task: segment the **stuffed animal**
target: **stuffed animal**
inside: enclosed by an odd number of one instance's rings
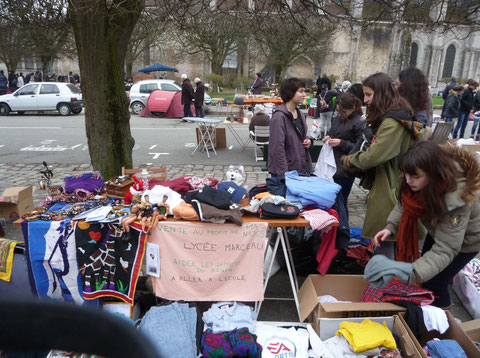
[[[134,175],[133,174],[132,179],[136,182],[130,188],[128,193],[126,194],[124,198],[124,203],[126,204],[130,204],[135,198],[135,201],[140,201],[140,199],[145,189],[143,184],[141,180],[140,180]]]
[[[229,168],[226,173],[226,179],[227,181],[231,181],[238,185],[238,186],[242,187],[245,179],[244,180],[245,174],[243,165],[237,166],[230,165]]]

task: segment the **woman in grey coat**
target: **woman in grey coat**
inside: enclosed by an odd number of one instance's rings
[[[328,142],[333,149],[337,170],[333,178],[335,182],[342,187],[341,191],[345,206],[347,209],[347,201],[354,181],[354,177],[348,177],[343,171],[341,165],[341,157],[350,153],[355,144],[361,137],[365,129],[365,125],[361,118],[362,115],[361,102],[356,96],[349,92],[345,92],[338,98],[336,107],[338,114],[332,120],[332,125],[327,134],[322,140],[324,143]]]

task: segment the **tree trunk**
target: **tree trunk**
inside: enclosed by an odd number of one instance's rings
[[[133,76],[132,75],[133,62],[129,61],[127,61],[126,66],[126,78],[129,79]]]
[[[131,168],[133,163],[132,158],[132,152],[134,141],[130,129],[130,114],[128,108],[129,102],[124,89],[124,66],[128,42],[130,38],[134,27],[140,16],[143,4],[143,0],[132,0],[126,1],[112,0],[108,9],[105,0],[88,1],[82,0],[69,0],[69,15],[71,19],[75,36],[82,82],[83,99],[85,106],[86,132],[91,162],[94,169],[100,171],[106,179],[120,174],[122,166]]]
[[[52,67],[54,59],[50,56],[40,56],[40,58],[42,65],[42,70],[44,74],[48,74],[47,73],[52,71]]]

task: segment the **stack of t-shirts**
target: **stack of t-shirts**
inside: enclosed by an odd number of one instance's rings
[[[300,326],[297,330],[295,327],[285,328],[273,326],[273,325],[260,322],[257,322],[256,327],[257,342],[263,347],[262,358],[289,357],[309,357],[308,353],[309,343],[309,332],[304,328]]]
[[[262,348],[256,341],[256,335],[254,334],[254,321],[257,315],[249,306],[234,302],[222,302],[212,305],[210,309],[203,314],[203,320],[208,329],[203,333],[201,343],[201,350],[204,357],[261,357]]]
[[[142,319],[138,329],[149,338],[156,349],[159,357],[164,357],[193,358],[197,356],[196,341],[196,334],[195,336],[197,317],[196,308],[191,307],[187,304],[182,304],[175,302],[171,304],[163,306],[155,306],[150,309]]]
[[[402,357],[397,349],[395,341],[391,331],[385,325],[366,319],[361,323],[345,321],[340,323],[340,330],[336,331],[336,336],[323,342],[332,355],[337,358],[346,357],[357,357],[384,356],[386,350],[390,351],[390,357]]]

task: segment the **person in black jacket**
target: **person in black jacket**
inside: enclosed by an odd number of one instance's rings
[[[478,91],[474,93],[473,102],[473,107],[474,119],[471,134],[471,138],[474,138],[477,127],[478,126],[479,116],[474,114],[480,111],[480,96],[479,91]]]
[[[443,120],[444,116],[445,107],[446,103],[445,102],[448,95],[451,89],[457,86],[456,78],[455,77],[451,77],[449,84],[447,85],[442,93],[442,97],[444,101],[441,114],[441,117]]]
[[[195,116],[198,117],[204,118],[203,106],[204,102],[205,87],[201,80],[199,78],[195,78],[194,81],[196,87],[194,95]]]
[[[467,82],[468,86],[465,90],[460,100],[460,104],[458,114],[458,121],[453,133],[453,138],[457,138],[458,132],[460,128],[460,138],[463,138],[465,133],[465,129],[468,122],[469,114],[473,107],[473,92],[478,86],[478,82],[470,78]]]
[[[4,74],[4,71],[2,70],[0,70],[0,95],[3,95],[7,93],[7,78]]]
[[[192,103],[194,96],[194,92],[193,87],[191,83],[186,74],[182,74],[181,77],[183,81],[182,84],[182,93],[181,102],[184,106],[184,117],[193,117],[193,114],[191,108]]]
[[[362,112],[362,104],[359,98],[349,92],[345,92],[338,97],[337,106],[337,115],[332,118],[332,125],[327,134],[321,141],[328,142],[333,149],[337,170],[333,177],[334,181],[342,187],[341,191],[345,206],[348,209],[347,203],[350,192],[355,178],[347,175],[343,172],[341,164],[341,157],[350,153],[356,142],[361,138],[365,128],[365,123],[361,120]]]
[[[317,98],[317,105],[314,118],[320,118],[320,125],[322,133],[326,133],[329,129],[331,125],[331,121],[333,114],[334,109],[334,105],[333,98],[337,95],[337,91],[329,90],[326,84],[322,84],[321,92],[319,94]],[[324,107],[321,107],[323,103]]]
[[[458,116],[458,111],[459,107],[460,99],[465,89],[461,86],[454,86],[450,91],[444,103],[444,114],[445,122],[453,122]]]

